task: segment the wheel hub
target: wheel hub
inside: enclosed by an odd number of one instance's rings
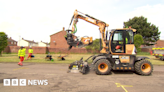
[[[145,65],[144,66],[143,64],[142,69],[145,69]]]
[[[106,67],[104,65],[100,65],[100,68],[103,69]]]
[[[151,66],[147,63],[143,63],[145,64],[142,64],[141,68],[143,72],[145,72],[146,73],[151,71]]]
[[[104,72],[106,72],[108,69],[108,65],[105,63],[100,63],[98,67],[99,71]]]

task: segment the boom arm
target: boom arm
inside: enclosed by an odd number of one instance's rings
[[[106,46],[105,39],[105,28],[109,26],[108,24],[95,18],[90,16],[86,14],[84,14],[76,10],[75,9],[74,14],[71,21],[70,26],[72,24],[72,33],[75,33],[75,26],[77,23],[79,18],[80,19],[85,20],[86,21],[99,27],[99,28],[101,35],[102,45],[103,47],[101,51],[99,52],[103,53],[107,53],[106,50],[106,48],[109,48]],[[73,22],[73,24],[71,23]]]

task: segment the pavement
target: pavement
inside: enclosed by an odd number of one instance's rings
[[[133,72],[125,71],[114,71],[109,75],[96,75],[94,71],[92,69],[88,74],[84,75],[80,73],[67,73],[68,68],[68,64],[44,64],[28,63],[24,63],[24,66],[18,66],[17,63],[0,63],[0,92],[163,92],[164,90],[164,66],[153,66],[154,68],[152,75],[148,76],[142,76],[137,74]],[[20,83],[18,83],[18,86],[12,86],[12,79],[18,79],[18,82],[20,82],[20,79],[26,79],[26,86],[20,86]],[[4,79],[10,79],[10,86],[4,86]],[[42,85],[38,85],[40,84],[34,80],[44,81]],[[30,81],[28,80],[33,81],[33,79],[36,83],[32,84],[34,85],[27,83]],[[48,85],[47,86],[45,80],[47,80]]]

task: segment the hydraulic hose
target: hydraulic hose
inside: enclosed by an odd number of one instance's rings
[[[75,34],[77,31],[77,29],[76,24],[74,24],[75,30],[75,31],[71,33]]]

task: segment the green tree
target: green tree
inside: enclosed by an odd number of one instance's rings
[[[138,53],[139,52],[140,52],[141,50],[140,46],[142,45],[144,41],[143,42],[143,38],[142,35],[138,34],[137,33],[134,37],[134,43]]]
[[[130,21],[124,22],[124,28],[130,26],[138,31],[135,33],[140,34],[141,34],[144,40],[144,43],[142,44],[147,45],[149,46],[150,45],[154,45],[157,40],[159,40],[160,36],[160,33],[162,32],[159,32],[158,27],[157,27],[153,24],[147,22],[147,18],[145,18],[142,16],[139,17],[135,17],[131,19],[128,20]]]
[[[99,42],[100,44],[99,39],[95,39],[95,41],[94,39],[92,44],[85,47],[86,49],[90,49],[94,51],[95,50],[99,50],[100,46]]]
[[[2,56],[2,52],[8,44],[7,42],[7,38],[8,39],[6,34],[4,32],[0,32],[0,56]]]

